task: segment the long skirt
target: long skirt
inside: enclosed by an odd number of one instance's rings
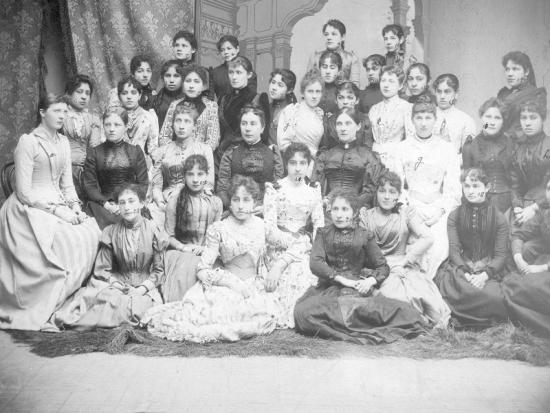
[[[387,256],[387,260],[390,267],[390,274],[380,287],[379,292],[383,296],[410,303],[413,307],[426,316],[431,323],[437,327],[443,327],[447,326],[451,312],[448,305],[443,299],[438,289],[432,280],[427,278],[425,274],[418,269],[414,268],[405,268],[401,265],[392,262],[392,256]]]
[[[82,284],[91,272],[97,253],[100,231],[94,219],[88,219],[80,225],[72,225],[47,212],[22,204],[13,193],[5,203],[0,211],[0,328],[9,329],[42,330],[56,330],[55,326],[49,322],[51,316]]]
[[[200,343],[218,341],[236,341],[259,335],[268,334],[275,330],[278,308],[272,295],[263,291],[263,281],[252,277],[244,281],[253,293],[247,297],[233,289],[223,286],[217,286],[205,287],[201,282],[197,282],[193,287],[189,289],[182,300],[155,307],[147,312],[143,321],[148,327],[148,331],[154,335],[174,341],[187,341]],[[222,271],[216,276],[228,279],[236,276],[220,268],[211,271]]]
[[[197,271],[197,265],[201,258],[191,252],[183,252],[176,250],[169,250],[165,255],[165,281],[161,287],[161,291],[165,303],[173,302],[182,300],[185,294],[197,281],[196,273]]]
[[[60,328],[70,328],[78,330],[88,330],[96,328],[114,328],[124,324],[137,325],[147,310],[153,306],[162,304],[162,299],[158,290],[154,289],[143,295],[129,296],[128,291],[131,287],[118,284],[112,285],[105,281],[92,277],[87,285],[76,292],[72,298],[68,300],[62,308],[57,311],[52,318],[53,322]]]
[[[379,295],[368,297],[362,297],[356,290],[337,286],[329,286],[328,288],[320,287],[312,287],[306,293],[296,304],[294,311],[296,331],[305,335],[337,340],[348,341],[360,344],[371,344],[390,343],[402,338],[412,338],[426,331],[427,325],[422,315],[409,304]]]
[[[438,287],[444,300],[447,302],[451,309],[452,315],[462,328],[484,328],[508,321],[508,310],[506,306],[502,285],[502,283],[493,279],[488,280],[482,289],[476,288],[466,279],[462,270],[457,270],[456,266],[449,262],[445,262],[440,269],[434,281]]]

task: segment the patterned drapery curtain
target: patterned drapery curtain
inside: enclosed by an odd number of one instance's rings
[[[12,154],[19,137],[33,129],[37,120],[37,107],[39,96],[40,65],[39,61],[43,12],[41,6],[41,2],[36,0],[2,0],[0,12],[0,167],[13,158]],[[0,205],[4,195],[0,190]]]
[[[152,56],[154,63],[153,73],[157,76],[163,61],[172,58],[171,45],[172,36],[179,30],[194,30],[194,0],[99,0],[95,1],[79,0],[68,0],[67,5],[75,58],[78,72],[90,75],[96,83],[95,101],[92,101],[92,106],[106,107],[108,90],[115,86],[121,77],[129,72],[129,62],[134,55],[143,53]]]

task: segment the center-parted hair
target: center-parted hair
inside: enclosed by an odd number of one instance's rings
[[[438,76],[433,83],[433,89],[436,90],[439,85],[445,83],[455,92],[459,92],[459,80],[456,75],[450,73],[446,73]]]
[[[336,199],[340,198],[345,200],[350,206],[356,215],[359,211],[361,204],[359,198],[356,192],[349,190],[339,188],[330,193],[330,202],[331,208],[334,203]]]
[[[217,50],[220,51],[224,43],[228,42],[229,43],[236,49],[239,47],[239,43],[238,38],[232,35],[225,35],[221,37],[220,38],[216,44]]]
[[[118,107],[112,107],[107,109],[104,113],[102,117],[102,122],[104,123],[107,118],[112,115],[118,115],[121,119],[125,125],[127,125],[129,120],[129,116],[127,111],[124,108],[116,106]]]
[[[494,97],[491,97],[480,106],[478,113],[481,118],[489,108],[495,108],[499,110],[503,118],[504,124],[506,124],[508,118],[509,112],[509,107],[501,100]]]
[[[321,55],[319,59],[319,68],[321,67],[324,62],[328,59],[330,64],[335,64],[339,70],[341,70],[343,65],[342,57],[341,57],[339,53],[329,50],[325,50]]]
[[[357,125],[361,125],[361,124],[364,119],[364,118],[363,114],[359,111],[357,107],[351,108],[346,107],[339,110],[338,111],[336,115],[336,120],[341,116],[339,115],[345,114],[349,116]]]
[[[93,79],[89,76],[84,74],[77,74],[66,82],[65,89],[65,94],[71,95],[83,84],[88,84],[90,90],[90,94],[92,94],[94,89],[94,83]]]
[[[176,72],[183,78],[183,68],[178,60],[173,59],[167,61],[162,65],[160,75],[161,73],[161,78],[163,77],[170,68],[175,68]]]
[[[246,114],[251,113],[257,116],[260,120],[262,127],[265,127],[266,121],[266,117],[265,113],[261,107],[252,103],[249,103],[244,106],[241,110],[239,116],[239,120],[242,120],[242,117]]]
[[[502,59],[502,66],[505,68],[509,61],[511,61],[516,64],[520,65],[524,70],[529,72],[526,79],[527,83],[536,86],[536,82],[534,70],[530,59],[528,55],[520,51],[512,51],[504,55]]]
[[[253,72],[253,68],[252,64],[249,59],[243,56],[237,55],[234,59],[227,63],[229,69],[230,68],[234,68],[240,66],[248,73],[252,73]]]
[[[284,164],[287,165],[289,160],[293,158],[295,154],[299,153],[303,154],[304,158],[307,160],[308,164],[312,161],[312,157],[311,153],[308,147],[304,144],[300,142],[292,142],[287,148],[283,155]]]
[[[368,57],[363,59],[362,63],[366,70],[366,68],[368,63],[371,62],[381,68],[386,65],[386,59],[383,55],[377,54],[373,54],[368,56]]]
[[[419,62],[410,65],[407,70],[406,75],[407,79],[409,77],[412,70],[414,69],[418,69],[426,78],[426,90],[429,86],[429,83],[431,79],[430,69],[429,68],[426,64]]]
[[[116,188],[114,195],[114,200],[117,204],[120,196],[126,192],[131,192],[135,194],[141,202],[145,202],[146,196],[146,190],[143,185],[141,185],[134,183],[126,183]]]

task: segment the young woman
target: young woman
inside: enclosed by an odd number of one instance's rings
[[[336,101],[337,87],[337,80],[342,67],[342,59],[337,52],[330,51],[326,51],[321,54],[319,61],[320,74],[324,82],[323,94],[320,102],[318,106],[323,110],[325,114],[329,116],[338,110],[338,105]]]
[[[373,150],[379,154],[383,163],[391,169],[395,169],[394,160],[393,160],[397,144],[407,137],[414,136],[414,128],[411,121],[411,111],[412,105],[399,97],[399,91],[402,89],[405,76],[403,70],[398,66],[384,66],[381,71],[380,89],[384,98],[382,102],[374,105],[369,112],[369,119],[371,124],[374,143]]]
[[[339,143],[338,135],[336,129],[336,120],[340,110],[347,108],[354,111],[359,108],[359,101],[360,91],[351,81],[345,81],[338,84],[336,91],[337,110],[329,116],[324,116],[324,131],[323,138],[320,145],[320,151],[324,151],[332,148]],[[362,114],[360,118],[360,127],[356,134],[357,138],[358,144],[366,146],[371,150],[373,145],[372,129],[367,115]]]
[[[312,179],[320,183],[323,196],[327,197],[325,204],[329,202],[328,198],[335,190],[340,189],[350,190],[357,195],[361,207],[365,206],[368,208],[372,207],[375,194],[375,185],[384,168],[378,157],[365,146],[361,145],[357,142],[357,134],[361,124],[362,116],[356,109],[344,108],[336,116],[335,127],[339,141],[338,145],[327,151],[320,154],[316,163]]]
[[[288,173],[286,177],[273,184],[266,183],[264,202],[264,218],[268,234],[267,257],[267,264],[270,270],[266,280],[266,291],[273,291],[282,312],[277,322],[277,328],[294,328],[294,307],[296,302],[316,281],[309,268],[309,252],[311,248],[311,241],[315,236],[318,229],[324,227],[322,200],[319,186],[311,186],[306,183],[308,166],[312,161],[312,157],[306,145],[299,143],[291,143],[285,153],[285,163]]]
[[[80,289],[70,301],[54,314],[54,321],[59,327],[87,330],[97,328],[113,328],[125,324],[138,324],[147,309],[163,303],[158,288],[164,280],[164,252],[167,242],[166,238],[154,223],[142,217],[141,213],[145,200],[144,187],[134,184],[125,184],[114,196],[120,211],[121,221],[104,229],[101,236],[99,252],[95,261],[93,274],[86,286]]]
[[[368,114],[371,107],[383,100],[383,96],[380,90],[380,76],[382,67],[386,66],[386,60],[384,56],[377,54],[373,54],[364,59],[363,62],[367,75],[368,84],[365,89],[361,91],[359,99],[359,108],[361,112]]]
[[[382,34],[385,48],[387,52],[385,58],[387,66],[398,66],[403,69],[405,58],[405,35],[402,27],[397,24],[388,24],[382,30]]]
[[[322,109],[318,107],[323,93],[323,80],[317,71],[312,71],[307,73],[301,81],[300,86],[300,90],[303,96],[302,102],[289,105],[282,111],[279,120],[277,134],[277,143],[281,151],[285,151],[288,146],[293,142],[305,143],[314,158],[316,155],[324,132],[323,119],[324,113]]]
[[[330,210],[333,223],[318,230],[313,246],[310,258],[310,270],[320,279],[316,287],[311,287],[295,306],[295,318],[296,332],[328,339],[349,341],[361,344],[376,344],[394,341],[401,337],[413,337],[424,331],[426,325],[421,314],[409,304],[375,294],[375,292],[389,274],[389,267],[373,235],[363,228],[356,225],[355,220],[359,205],[353,193],[340,191],[333,197]]]
[[[215,183],[213,151],[209,145],[197,140],[195,131],[197,122],[198,114],[196,107],[188,103],[184,103],[176,106],[172,118],[173,124],[171,128],[173,135],[168,144],[162,146],[152,155],[154,162],[151,182],[153,203],[150,204],[149,209],[154,220],[160,227],[164,226],[166,205],[172,197],[176,196],[185,179],[184,165],[187,158],[193,155],[203,155],[208,165],[208,170],[205,179],[205,185],[209,191],[213,191]]]
[[[489,202],[497,207],[500,212],[504,214],[511,206],[511,192],[510,173],[514,151],[514,144],[511,138],[503,134],[508,113],[507,109],[499,99],[491,98],[482,105],[479,111],[482,124],[482,132],[472,141],[468,140],[463,147],[462,156],[463,169],[476,168],[483,169],[489,180],[487,193]]]
[[[213,223],[207,230],[206,241],[197,270],[197,277],[199,282],[189,289],[182,300],[157,307],[150,310],[147,315],[148,329],[153,335],[176,341],[206,342],[217,341],[236,341],[258,335],[271,333],[276,327],[278,309],[272,297],[264,292],[264,283],[262,279],[265,272],[263,261],[265,250],[265,229],[263,220],[255,216],[253,212],[260,195],[259,186],[250,177],[234,176],[229,191],[231,201],[229,218]],[[223,265],[213,267],[218,257]]]
[[[545,184],[550,177],[550,139],[543,130],[543,123],[546,117],[546,100],[537,100],[524,103],[519,106],[520,114],[520,120],[522,131],[526,139],[517,145],[513,155],[510,175],[512,194],[512,205],[516,223],[521,225],[534,216],[536,211],[540,209],[545,199]]]
[[[508,253],[509,228],[506,219],[496,207],[488,202],[487,195],[489,179],[481,169],[469,168],[462,173],[461,180],[463,196],[461,205],[450,214],[448,219],[449,259],[439,270],[435,280],[443,297],[451,308],[453,317],[462,327],[488,327],[494,324],[507,321],[508,315],[503,296],[501,282],[507,273],[505,266]]]
[[[178,64],[183,68],[195,61],[195,56],[198,49],[198,45],[197,40],[193,33],[188,31],[182,30],[177,32],[174,36],[172,40],[172,46],[174,57]]]
[[[512,321],[526,327],[543,336],[550,336],[550,179],[547,178],[545,188],[545,200],[542,208],[530,219],[520,227],[516,227],[512,232],[512,249],[514,260],[521,274],[515,274],[505,280],[503,288],[507,307]]]
[[[139,106],[147,110],[150,109],[150,106],[152,99],[157,93],[150,83],[152,75],[153,61],[150,57],[143,55],[135,55],[130,62],[130,74],[138,81],[141,86],[141,96],[139,100]],[[116,87],[109,91],[108,100],[108,109],[113,107],[122,106],[118,95],[118,88]]]
[[[284,176],[284,169],[282,159],[277,147],[271,148],[261,142],[261,135],[265,127],[265,114],[260,108],[252,105],[246,105],[241,112],[240,125],[243,142],[226,150],[220,162],[217,186],[217,195],[221,198],[225,208],[229,207],[230,203],[229,188],[233,176],[238,174],[250,177],[259,184],[262,196],[266,182],[275,182]],[[261,212],[262,206],[258,206],[257,212]]]
[[[120,101],[123,109],[125,109],[128,115],[127,134],[128,142],[132,144],[140,147],[145,155],[148,166],[152,165],[151,158],[151,154],[156,150],[159,145],[159,141],[158,118],[153,110],[148,111],[141,107],[139,103],[141,100],[142,93],[141,84],[133,77],[129,76],[122,79],[117,85],[118,95]]]
[[[166,114],[172,102],[183,97],[183,90],[182,86],[183,78],[183,68],[177,60],[169,60],[162,65],[161,72],[161,77],[163,81],[163,86],[160,90],[157,95],[152,98],[150,106],[155,112],[157,114],[159,129],[163,126]]]
[[[253,70],[251,62],[246,57],[238,56],[228,63],[228,75],[231,87],[230,93],[221,96],[219,106],[219,117],[221,136],[220,144],[217,151],[219,160],[229,147],[237,144],[242,141],[240,122],[240,114],[245,105],[250,104],[256,96],[256,91],[250,87],[249,82],[253,75]]]
[[[432,325],[439,327],[446,327],[450,317],[450,311],[433,281],[427,278],[420,265],[422,255],[433,245],[433,238],[427,228],[413,210],[402,205],[398,202],[402,189],[401,180],[397,174],[387,170],[380,177],[377,184],[376,201],[376,207],[371,209],[361,208],[360,213],[360,224],[374,235],[377,243],[385,257],[390,268],[390,274],[380,287],[379,292],[384,296],[412,304],[416,309],[425,315]],[[415,240],[409,244],[411,239]]]
[[[277,134],[278,124],[281,112],[287,105],[296,103],[296,98],[293,91],[296,83],[296,76],[292,71],[285,69],[275,69],[271,74],[268,92],[257,95],[252,103],[263,108],[266,116],[266,126],[261,140],[268,145],[277,145]]]
[[[218,41],[216,45],[217,49],[223,60],[223,63],[214,68],[210,68],[210,78],[212,82],[212,87],[219,103],[222,96],[231,93],[231,86],[228,74],[228,63],[238,56],[240,52],[239,43],[238,39],[234,36],[230,35],[223,35]],[[254,72],[248,82],[251,90],[256,93],[257,89],[257,77]]]
[[[123,108],[114,108],[105,112],[103,119],[103,125],[107,141],[88,151],[83,171],[84,185],[88,201],[87,212],[96,219],[100,228],[104,229],[108,225],[119,222],[121,218],[120,210],[114,199],[115,190],[121,185],[129,183],[135,183],[142,186],[146,192],[149,183],[146,160],[141,147],[130,144],[126,140],[126,130],[128,122],[128,114]]]
[[[326,51],[330,51],[338,53],[341,56],[342,64],[341,68],[343,79],[352,81],[352,82],[359,86],[360,76],[360,65],[359,60],[353,51],[344,50],[344,43],[346,32],[346,27],[340,20],[332,19],[323,25],[322,31],[325,41],[326,49],[321,51],[315,51],[308,62],[307,71],[311,71],[313,69],[320,69],[319,65],[321,55]]]
[[[438,108],[437,111],[437,118],[434,131],[438,135],[445,140],[452,143],[458,154],[462,153],[463,145],[470,139],[476,136],[476,126],[474,120],[464,112],[456,108],[456,104],[459,88],[459,79],[453,74],[447,73],[437,77],[433,84]]]
[[[504,68],[506,79],[506,85],[497,93],[497,98],[503,101],[509,108],[509,121],[505,133],[512,138],[514,142],[523,141],[525,138],[521,129],[519,108],[520,104],[533,100],[546,101],[546,92],[545,88],[537,88],[536,83],[535,74],[529,56],[522,52],[517,51],[513,51],[506,54],[502,59],[502,65]]]
[[[436,118],[436,107],[430,97],[423,95],[412,107],[412,119],[415,129],[415,135],[398,144],[395,159],[396,170],[407,190],[403,197],[408,206],[414,208],[424,224],[428,226],[435,242],[423,256],[422,263],[428,277],[432,280],[438,267],[448,255],[448,245],[446,221],[448,216],[459,204],[461,195],[460,184],[460,160],[453,147],[450,143],[433,134],[433,128]]]
[[[91,95],[93,93],[94,85],[92,79],[86,75],[79,74],[67,82],[65,89],[65,93],[68,97],[68,111],[61,129],[61,133],[67,137],[71,150],[71,158],[73,182],[79,198],[84,199],[84,191],[81,186],[82,180],[82,172],[87,150],[100,144],[102,138],[101,121],[97,115],[88,112]]]
[[[406,77],[407,95],[404,96],[408,102],[414,104],[420,95],[426,94],[432,97],[434,97],[429,88],[429,83],[431,78],[429,67],[423,63],[413,63],[407,68]]]
[[[184,68],[182,73],[183,83],[183,97],[172,102],[167,110],[165,119],[160,132],[159,140],[161,145],[165,145],[172,141],[174,135],[173,126],[173,118],[176,107],[186,104],[194,106],[198,113],[195,130],[195,139],[209,145],[213,151],[218,147],[220,139],[220,130],[218,108],[217,103],[208,97],[208,74],[207,70],[194,64],[190,64]]]
[[[96,253],[100,232],[95,221],[84,214],[74,188],[71,172],[71,150],[67,138],[57,132],[63,126],[68,110],[66,98],[48,94],[39,103],[41,122],[31,133],[21,136],[14,153],[16,183],[14,192],[5,202],[0,210],[0,329],[46,330],[56,329],[50,321],[51,316],[73,292],[77,290],[91,271]]]
[[[183,174],[185,182],[183,186],[178,187],[179,191],[169,198],[166,207],[166,219],[164,227],[169,237],[169,245],[172,249],[167,252],[165,259],[166,280],[162,287],[164,301],[169,302],[181,300],[186,292],[196,281],[196,266],[204,249],[207,229],[212,224],[221,219],[223,207],[221,200],[210,192],[205,190],[208,174],[213,165],[209,165],[206,158],[202,155],[190,155],[183,163]]]

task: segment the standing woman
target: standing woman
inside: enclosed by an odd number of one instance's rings
[[[161,77],[163,81],[163,86],[160,90],[157,95],[152,98],[150,106],[155,112],[158,118],[158,128],[160,129],[163,125],[167,111],[172,102],[183,97],[183,90],[182,86],[183,78],[183,68],[177,60],[169,60],[162,65],[161,72]]]
[[[277,145],[277,132],[280,115],[283,109],[289,105],[296,103],[296,98],[293,91],[296,83],[296,75],[291,71],[287,69],[276,69],[271,73],[268,92],[256,96],[253,103],[263,108],[266,116],[266,127],[262,135],[262,141],[270,145]]]
[[[303,98],[302,102],[289,105],[282,111],[279,120],[277,134],[277,143],[281,151],[285,151],[288,146],[293,142],[305,143],[313,157],[315,157],[319,148],[324,131],[323,120],[324,113],[322,109],[318,107],[321,100],[324,87],[324,82],[318,71],[307,72],[301,82],[300,87]]]
[[[315,68],[320,69],[319,64],[320,58],[323,52],[328,51],[336,52],[341,56],[342,62],[342,72],[344,80],[349,80],[356,84],[359,88],[360,74],[360,65],[359,60],[353,51],[344,50],[344,43],[346,32],[346,27],[342,22],[336,19],[331,19],[323,26],[322,31],[325,41],[326,49],[321,51],[314,52],[309,61],[307,67],[307,72]]]
[[[88,198],[87,212],[96,219],[100,228],[104,229],[108,225],[119,222],[121,218],[119,208],[115,200],[116,189],[124,184],[133,183],[141,185],[146,192],[149,183],[146,160],[140,147],[128,143],[126,137],[126,130],[128,122],[128,114],[123,108],[114,108],[105,112],[103,119],[103,124],[107,141],[88,151],[84,168],[84,187]]]
[[[337,101],[337,84],[340,80],[338,79],[342,66],[342,57],[336,52],[330,51],[326,51],[321,54],[319,61],[320,73],[324,83],[323,94],[319,106],[327,116],[329,116],[337,112],[338,108]]]
[[[195,61],[195,56],[198,49],[198,43],[196,38],[194,34],[189,31],[181,30],[174,35],[172,42],[172,47],[174,55],[174,58],[181,67],[183,68]]]
[[[506,213],[512,204],[510,173],[514,151],[514,143],[510,137],[504,135],[505,125],[507,117],[507,109],[499,99],[491,98],[482,105],[479,111],[480,117],[483,125],[482,130],[473,141],[468,140],[464,145],[462,153],[463,169],[476,168],[482,168],[488,179],[487,197],[490,203],[496,206],[501,213]]]
[[[443,74],[437,77],[433,84],[437,103],[437,117],[434,132],[446,141],[451,142],[456,149],[458,154],[462,153],[462,149],[466,141],[476,136],[476,126],[474,120],[466,113],[456,108],[456,104],[459,88],[459,79],[453,74]]]
[[[423,63],[413,63],[408,68],[406,72],[406,83],[408,95],[404,97],[408,102],[414,104],[420,95],[427,94],[433,97],[433,96],[429,88],[429,83],[431,78],[429,67]]]
[[[84,200],[84,190],[81,185],[82,181],[82,172],[87,150],[100,144],[102,138],[101,121],[97,115],[90,113],[88,109],[94,86],[92,79],[86,75],[79,74],[66,83],[65,93],[68,97],[68,112],[65,118],[61,133],[67,137],[71,150],[71,158],[73,182],[79,198]]]
[[[377,54],[373,54],[364,59],[363,62],[367,75],[368,84],[365,89],[361,91],[359,101],[359,110],[367,115],[371,107],[383,100],[383,96],[380,90],[380,82],[381,70],[386,64],[386,60],[384,56]]]
[[[502,65],[504,68],[506,79],[506,85],[498,91],[497,98],[503,101],[509,108],[509,121],[505,133],[512,138],[515,143],[524,140],[525,136],[521,130],[519,105],[531,100],[538,99],[546,101],[546,92],[545,88],[537,88],[534,70],[532,64],[528,55],[519,51],[513,51],[506,54],[502,59]]]
[[[152,86],[150,82],[151,81],[153,64],[150,57],[142,55],[135,55],[130,62],[130,74],[138,81],[141,86],[141,96],[138,104],[144,109],[148,110],[152,101],[153,96],[156,96],[157,92]],[[109,101],[107,108],[122,106],[118,96],[118,88],[116,87],[109,91],[108,97]]]
[[[160,133],[159,141],[161,145],[165,145],[173,139],[174,134],[172,125],[175,110],[178,105],[190,104],[194,106],[198,112],[198,116],[195,127],[195,139],[210,146],[213,151],[218,147],[220,139],[220,128],[219,121],[218,106],[216,102],[209,98],[208,71],[202,67],[192,64],[190,64],[183,69],[183,97],[172,102],[169,107],[163,124]]]
[[[0,329],[49,330],[54,326],[49,323],[50,317],[81,284],[91,272],[97,249],[100,232],[94,220],[87,217],[82,211],[73,183],[71,171],[71,151],[67,138],[57,132],[62,127],[68,111],[66,98],[48,94],[39,101],[41,123],[32,132],[21,137],[14,153],[16,186],[15,190],[0,209]]]

